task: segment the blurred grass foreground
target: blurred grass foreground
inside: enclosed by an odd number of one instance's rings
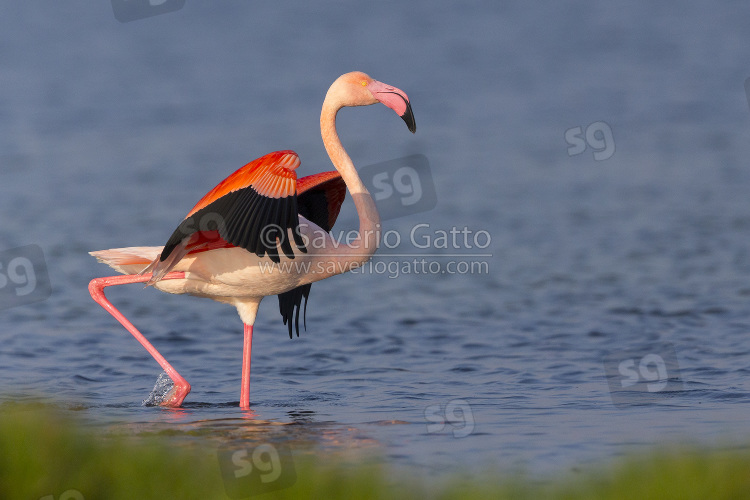
[[[410,498],[465,499],[710,499],[750,499],[750,452],[747,448],[730,450],[709,450],[694,448],[672,448],[629,457],[595,470],[541,480],[488,472],[470,476],[458,475],[436,481],[389,469],[388,465],[365,461],[355,464],[333,459],[313,461],[313,457],[294,457],[293,473],[277,471],[288,457],[269,449],[257,449],[251,453],[232,453],[222,463],[222,453],[208,443],[203,446],[174,446],[169,437],[112,437],[100,431],[87,430],[49,405],[41,404],[32,405],[2,404],[0,408],[0,499],[46,500],[143,499],[223,499],[231,498],[296,499],[403,499]]]

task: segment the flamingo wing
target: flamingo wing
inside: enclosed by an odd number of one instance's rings
[[[299,214],[329,232],[333,227],[338,216],[346,194],[346,185],[337,170],[304,177],[298,181],[298,204]]]
[[[346,186],[338,171],[330,171],[308,176],[298,180],[298,201],[299,214],[328,232],[330,232],[338,216],[346,194]],[[290,339],[292,336],[292,322],[293,318],[297,336],[299,336],[299,314],[303,296],[305,300],[303,319],[306,328],[306,305],[311,288],[311,284],[306,284],[278,295],[280,312],[282,316],[284,324],[288,326]]]
[[[168,272],[187,254],[216,248],[236,246],[241,247],[261,257],[267,254],[274,262],[280,262],[278,246],[289,259],[295,258],[287,230],[292,229],[292,238],[300,251],[307,252],[299,232],[299,221],[297,203],[297,178],[294,170],[301,164],[295,151],[285,150],[268,154],[249,163],[230,175],[204,196],[187,215],[168,240],[161,254],[141,273],[154,272],[150,284],[156,282]]]

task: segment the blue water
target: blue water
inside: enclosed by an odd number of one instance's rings
[[[339,3],[188,2],[180,11],[126,23],[116,22],[109,2],[14,2],[0,19],[0,252],[32,244],[42,248],[52,290],[50,298],[0,311],[0,398],[4,401],[48,397],[105,431],[133,433],[169,430],[179,436],[290,442],[300,449],[377,455],[436,474],[461,468],[480,471],[490,464],[545,473],[563,471],[664,442],[748,443],[750,351],[750,170],[750,113],[743,83],[750,74],[750,7],[741,2],[605,5],[598,2],[394,2],[360,5]],[[86,253],[92,249],[162,244],[197,200],[226,175],[252,159],[277,149],[295,149],[301,158],[300,176],[331,169],[318,130],[319,108],[328,85],[340,74],[358,69],[408,92],[419,127],[415,136],[384,106],[341,111],[338,130],[355,163],[363,166],[416,154],[427,157],[438,200],[434,209],[385,221],[385,227],[403,238],[372,263],[406,262],[412,258],[387,254],[427,254],[427,262],[484,262],[484,271],[472,274],[362,272],[314,284],[307,312],[307,332],[289,341],[274,297],[263,302],[255,328],[251,414],[238,410],[242,325],[233,308],[197,298],[166,295],[134,284],[107,293],[194,387],[181,411],[141,407],[161,370],[121,326],[88,297],[88,280],[111,273]],[[608,359],[625,350],[634,361],[675,356],[671,389],[631,400],[610,391],[605,369],[621,374]],[[419,223],[432,239],[451,228],[490,235],[487,248],[417,248],[407,237]],[[336,225],[343,231],[358,227],[354,205],[348,200]],[[575,136],[587,148],[576,155]],[[656,372],[648,363],[642,377]]]

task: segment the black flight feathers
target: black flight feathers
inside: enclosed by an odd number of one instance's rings
[[[243,248],[261,257],[267,254],[272,261],[279,263],[279,246],[286,257],[294,259],[288,229],[293,229],[292,234],[295,245],[303,252],[307,252],[299,232],[299,214],[328,232],[331,230],[331,223],[336,217],[331,217],[326,186],[330,183],[344,183],[339,176],[300,194],[281,198],[272,198],[261,195],[250,186],[229,193],[214,201],[185,219],[172,234],[162,251],[160,260],[164,261],[185,238],[199,231],[218,231],[220,237],[232,245]],[[299,337],[299,314],[303,296],[305,300],[303,318],[305,322],[306,305],[312,284],[306,284],[278,295],[280,312],[292,339],[292,321]],[[340,203],[331,207],[338,212]]]
[[[294,256],[288,234],[288,229],[293,229],[293,238],[296,245],[302,252],[307,252],[299,232],[299,222],[296,195],[282,198],[272,198],[259,194],[251,185],[224,195],[188,217],[181,223],[168,240],[159,258],[163,262],[182,240],[196,232],[218,230],[220,237],[232,245],[243,248],[261,257],[267,254],[276,264],[280,261],[277,240],[283,253],[292,260]]]

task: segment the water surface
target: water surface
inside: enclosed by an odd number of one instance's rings
[[[191,439],[291,442],[297,449],[381,454],[395,463],[439,473],[461,467],[479,471],[489,464],[540,472],[565,470],[659,443],[687,440],[710,444],[747,441],[750,293],[748,134],[750,114],[742,85],[750,73],[749,8],[741,3],[663,4],[641,2],[612,8],[595,2],[546,2],[533,8],[521,2],[381,2],[374,8],[324,1],[313,4],[188,2],[181,11],[123,24],[115,20],[108,2],[14,3],[0,20],[0,251],[34,243],[43,250],[53,290],[48,300],[0,311],[0,385],[4,400],[23,400],[44,394],[109,432],[160,433]],[[357,68],[407,91],[419,126],[415,137],[384,107],[341,111],[339,121],[342,138],[357,165],[365,166],[414,154],[427,156],[438,199],[434,209],[384,222],[403,239],[372,262],[408,262],[409,258],[392,254],[428,254],[428,262],[481,262],[487,271],[475,274],[365,272],[339,276],[314,285],[307,311],[307,332],[289,341],[273,296],[262,303],[253,346],[252,413],[238,410],[242,325],[233,308],[196,298],[169,296],[134,285],[107,294],[194,386],[180,411],[141,407],[160,370],[140,345],[88,296],[87,281],[110,272],[86,253],[101,248],[162,244],[195,202],[222,178],[250,160],[276,149],[293,149],[301,155],[300,176],[331,169],[318,135],[318,114],[327,86],[340,74]],[[682,388],[659,393],[636,404],[614,404],[605,375],[605,361],[614,351],[666,357],[675,354]],[[408,237],[417,224],[429,224],[430,231],[484,231],[492,237],[487,248],[417,248]],[[611,129],[613,152],[598,162],[591,146],[571,157],[565,131],[601,122]],[[358,227],[354,207],[348,200],[336,227],[346,230]],[[454,420],[440,426],[447,405]]]

